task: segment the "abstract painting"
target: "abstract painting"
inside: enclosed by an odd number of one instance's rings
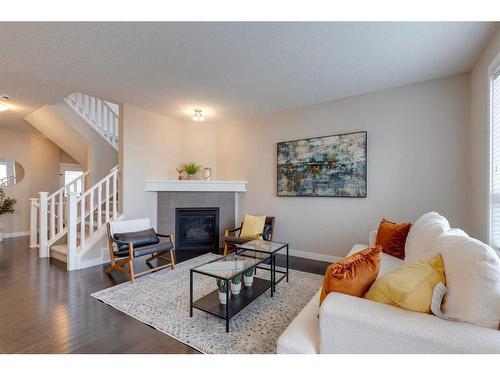
[[[281,142],[277,146],[277,196],[320,197],[348,197],[365,198],[367,194],[367,132],[352,133]]]

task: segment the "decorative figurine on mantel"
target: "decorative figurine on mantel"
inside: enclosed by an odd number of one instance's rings
[[[212,169],[207,167],[205,169],[204,167],[203,174],[203,179],[206,181],[210,181],[212,173]]]
[[[183,168],[176,168],[176,169],[178,173],[178,180],[185,180],[187,179],[186,174]]]

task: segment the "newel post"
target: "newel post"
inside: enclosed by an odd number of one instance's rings
[[[67,237],[67,271],[75,270],[77,266],[77,217],[78,219],[77,210],[77,192],[68,192],[67,211],[67,224],[68,228]]]
[[[47,241],[48,243],[48,226],[47,228],[48,222],[48,192],[40,192],[39,195],[39,258],[46,258],[50,256],[49,251]]]
[[[30,244],[30,248],[33,248],[37,246],[38,242],[38,221],[37,198],[30,198]]]

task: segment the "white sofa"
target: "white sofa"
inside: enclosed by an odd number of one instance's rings
[[[433,315],[413,312],[396,307],[339,293],[330,293],[319,308],[320,289],[278,339],[277,354],[355,353],[500,353],[500,331],[467,323],[445,320]],[[417,240],[411,229],[408,236],[405,250],[418,245],[426,249],[432,247],[431,243],[443,231],[434,225],[422,226]],[[383,253],[379,276],[408,262],[415,260],[407,255],[404,261]],[[348,255],[364,249],[368,245],[355,245]],[[376,231],[370,234],[369,242],[372,247],[375,243]]]

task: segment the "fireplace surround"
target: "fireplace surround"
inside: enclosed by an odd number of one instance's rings
[[[159,232],[163,233],[173,233],[175,238],[179,236],[176,233],[177,220],[176,216],[177,210],[187,208],[204,209],[219,208],[218,231],[219,249],[223,248],[224,229],[234,228],[236,216],[237,204],[236,193],[232,192],[179,192],[161,191],[153,194],[155,194],[155,207],[153,212],[156,212],[156,224]]]

